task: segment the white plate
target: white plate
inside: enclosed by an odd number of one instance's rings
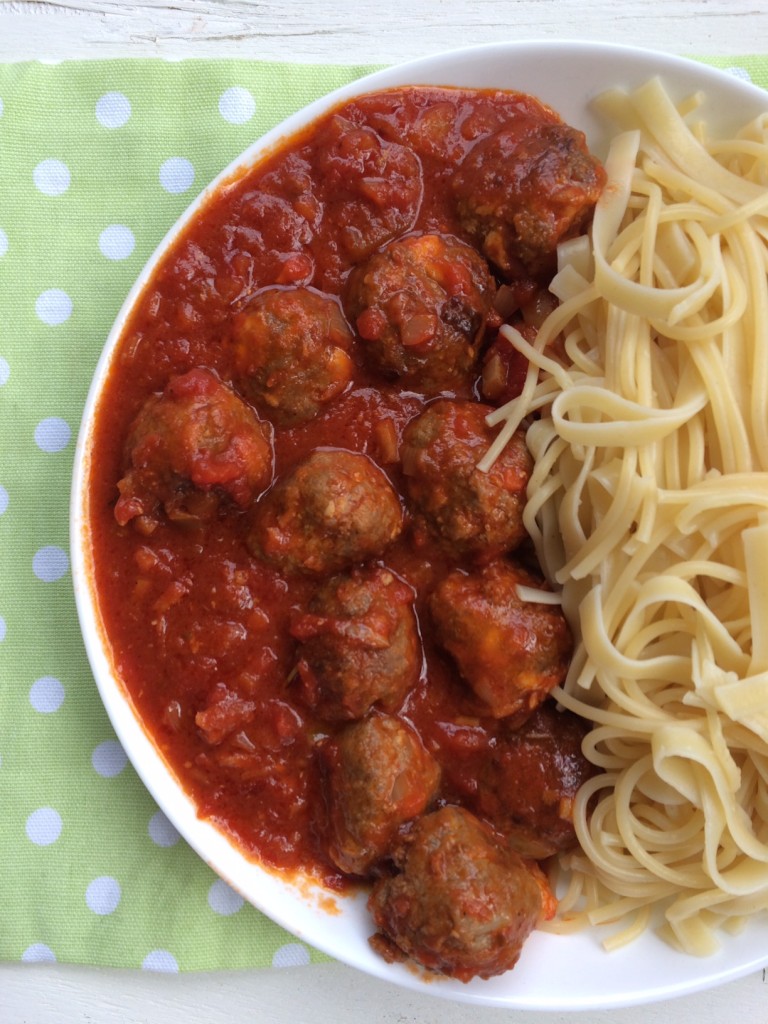
[[[292,133],[339,101],[365,91],[406,84],[436,84],[475,87],[502,87],[532,93],[556,109],[565,120],[586,132],[593,152],[605,154],[604,130],[587,109],[592,98],[610,85],[635,86],[659,74],[674,97],[681,98],[699,89],[706,93],[705,115],[718,131],[737,127],[768,107],[766,94],[737,78],[702,65],[663,54],[604,44],[557,42],[526,42],[475,47],[426,58],[373,74],[310,105],[257,142],[205,190],[165,238],[130,293],[108,339],[87,400],[75,457],[71,523],[72,564],[77,606],[88,655],[105,707],[125,750],[156,801],[193,848],[243,896],[284,927],[313,946],[354,967],[408,988],[469,1003],[542,1010],[584,1010],[638,1004],[690,993],[737,978],[768,963],[768,917],[752,922],[741,935],[728,938],[719,954],[702,960],[675,952],[650,932],[621,952],[605,954],[596,931],[563,938],[536,932],[528,941],[517,968],[498,978],[466,984],[444,979],[427,982],[408,966],[387,964],[367,946],[371,927],[363,898],[333,898],[339,912],[328,914],[328,894],[309,885],[295,886],[247,861],[214,827],[196,817],[195,808],[175,781],[135,716],[116,677],[93,593],[85,502],[94,413],[125,320],[159,258],[221,178],[258,159],[263,148]]]

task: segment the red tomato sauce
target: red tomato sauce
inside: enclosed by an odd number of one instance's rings
[[[148,396],[163,390],[172,377],[206,366],[227,383],[234,379],[231,320],[262,287],[304,285],[337,296],[353,264],[394,236],[430,231],[466,238],[448,184],[454,170],[477,143],[520,114],[551,124],[559,118],[534,99],[515,93],[411,88],[355,99],[281,145],[248,173],[233,176],[203,207],[153,273],[127,324],[99,406],[94,433],[89,510],[98,601],[119,675],[145,726],[201,814],[230,834],[246,853],[277,869],[309,871],[338,889],[348,882],[327,858],[317,833],[323,798],[315,760],[316,743],[339,727],[317,718],[303,698],[289,625],[293,609],[305,605],[318,581],[300,574],[288,575],[254,557],[246,544],[247,510],[232,506],[211,519],[182,526],[162,518],[150,534],[116,523],[114,513],[131,424]],[[408,528],[385,554],[386,565],[414,588],[423,644],[421,679],[400,708],[442,767],[441,802],[466,801],[476,791],[483,761],[496,742],[500,723],[485,713],[430,635],[424,604],[437,579],[456,563],[434,544],[414,545]],[[351,352],[355,367],[352,384],[308,423],[274,429],[275,476],[279,477],[312,449],[327,446],[363,452],[382,468],[399,492],[403,481],[397,454],[404,427],[430,400],[367,369],[356,336]],[[479,397],[480,366],[465,388],[456,391],[458,398]],[[524,294],[544,284],[522,275],[510,284]],[[362,186],[354,169],[369,161],[370,172]],[[383,144],[389,177],[378,180]]]

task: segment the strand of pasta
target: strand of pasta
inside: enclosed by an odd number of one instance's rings
[[[573,809],[580,848],[561,857],[555,869],[564,879],[555,931],[612,922],[619,930],[605,941],[610,949],[638,937],[661,910],[665,937],[692,953],[705,954],[716,948],[718,927],[740,927],[749,915],[768,905],[768,572],[768,215],[768,117],[756,119],[734,138],[709,145],[703,124],[692,131],[684,118],[697,107],[697,96],[676,107],[657,79],[628,95],[614,91],[598,104],[621,127],[605,163],[609,180],[591,226],[591,267],[582,244],[568,243],[552,290],[561,302],[531,344],[509,327],[506,336],[530,362],[522,395],[492,415],[505,439],[524,423],[535,464],[523,517],[549,581],[562,588],[563,609],[573,624],[578,643],[567,679],[554,693],[560,704],[594,722],[583,749],[600,771],[579,791]],[[487,454],[482,468],[491,465],[504,440]]]

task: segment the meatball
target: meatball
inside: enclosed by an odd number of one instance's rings
[[[437,640],[454,659],[461,675],[484,704],[488,714],[496,718],[510,717],[515,724],[522,724],[555,686],[565,679],[572,650],[572,636],[560,606],[520,599],[518,585],[543,589],[543,585],[526,570],[503,560],[498,560],[469,573],[456,569],[441,580],[430,597],[429,606]]]
[[[534,465],[521,431],[514,434],[488,473],[480,471],[476,465],[493,441],[494,431],[486,425],[485,418],[492,408],[476,402],[439,399],[428,406],[424,412],[408,424],[404,432],[401,453],[406,492],[413,511],[417,535],[430,536],[456,556],[476,555],[488,559],[518,546],[527,535],[522,519],[528,481]]]
[[[118,484],[120,495],[113,514],[121,526],[136,518],[143,529],[150,530],[157,525],[160,509],[173,521],[199,520],[213,515],[224,496],[237,506],[245,507],[271,483],[273,471],[272,431],[240,397],[209,370],[199,367],[170,380],[162,394],[149,396],[129,430],[126,446],[127,471]]]
[[[555,268],[557,243],[581,233],[589,220],[606,178],[604,169],[588,152],[584,134],[560,122],[551,123],[521,116],[481,141],[472,149],[454,175],[452,185],[462,225],[489,260],[509,278],[548,273]]]
[[[376,370],[426,394],[433,394],[467,385],[476,361],[478,347],[493,303],[495,284],[485,261],[470,247],[454,237],[427,234],[398,239],[352,271],[346,284],[344,302],[347,314],[363,340],[366,359]]]
[[[590,725],[569,711],[558,711],[553,700],[545,700],[520,729],[503,728],[481,771],[472,808],[481,816],[491,821],[523,856],[540,859],[574,846],[577,842],[573,821],[573,801],[579,789],[596,771],[582,752],[582,742]]]
[[[360,718],[376,703],[387,710],[395,710],[418,680],[421,667],[421,646],[413,607],[414,591],[387,569],[375,566],[334,577],[315,594],[306,612],[295,615],[291,624],[291,634],[300,641],[298,669],[308,701],[320,718],[333,721]]]
[[[419,212],[423,191],[423,175],[419,159],[411,149],[383,138],[369,126],[355,124],[344,116],[335,115],[324,125],[316,141],[317,172],[323,186],[324,217],[335,226],[334,235],[340,256],[350,263],[360,262],[389,240],[411,229]]]
[[[366,876],[388,853],[401,826],[424,812],[436,794],[441,770],[412,728],[398,717],[373,714],[361,721],[349,724],[334,740],[327,741],[321,752],[328,810],[327,845],[330,858],[342,872]]]
[[[353,336],[335,299],[305,287],[289,288],[272,287],[259,292],[235,318],[233,328],[235,370],[242,392],[277,423],[287,425],[306,421],[316,415],[325,404],[346,389],[351,381],[354,367],[348,352]]]
[[[267,493],[256,508],[247,540],[251,553],[285,570],[324,574],[336,572],[381,554],[402,530],[403,516],[398,496],[384,473],[364,454],[340,449],[315,449]]]
[[[394,857],[401,873],[376,881],[367,903],[379,932],[371,944],[390,961],[405,954],[427,968],[466,982],[475,977],[488,978],[511,969],[517,963],[523,944],[542,916],[542,897],[539,883],[519,855],[509,848],[505,841],[468,811],[449,805],[419,819],[395,848]]]

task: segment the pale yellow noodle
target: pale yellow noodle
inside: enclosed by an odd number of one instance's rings
[[[600,770],[577,794],[573,815],[580,846],[553,865],[561,892],[560,911],[550,930],[613,925],[607,949],[630,942],[652,925],[673,943],[698,956],[714,952],[720,936],[768,907],[768,115],[755,119],[733,138],[711,141],[703,118],[690,128],[686,117],[700,105],[698,95],[676,106],[657,79],[628,95],[616,89],[597,104],[619,129],[606,161],[609,179],[591,228],[591,260],[583,239],[564,247],[552,290],[560,301],[531,344],[510,328],[502,330],[531,363],[522,396],[492,415],[504,438],[523,425],[535,461],[524,519],[549,581],[562,589],[562,603],[578,641],[568,677],[554,693],[560,704],[594,722],[584,751]],[[487,469],[502,448],[503,439],[481,463]]]

